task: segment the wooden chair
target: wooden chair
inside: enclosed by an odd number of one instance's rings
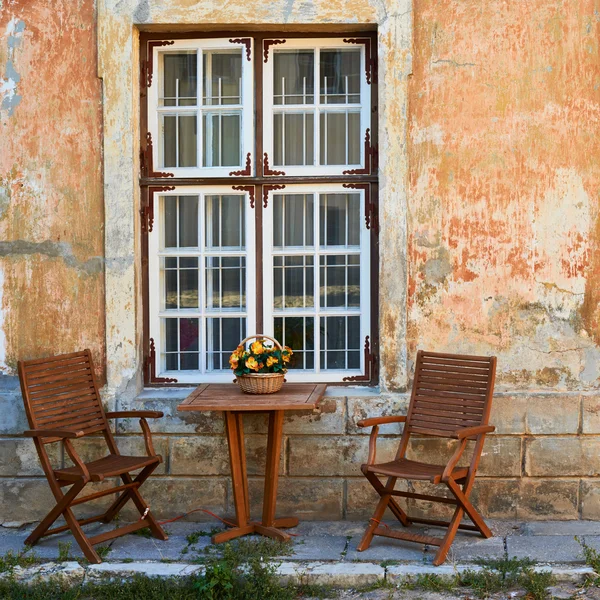
[[[100,563],[101,559],[92,546],[123,535],[148,527],[155,538],[166,540],[167,536],[155,519],[138,489],[162,461],[162,457],[155,453],[146,418],[158,418],[164,415],[157,411],[125,411],[105,413],[101,404],[90,351],[86,351],[29,361],[19,361],[18,369],[27,418],[31,429],[23,434],[33,438],[44,471],[57,503],[26,540],[26,544],[33,545],[42,537],[70,529],[87,559],[92,563]],[[106,419],[138,417],[144,436],[147,456],[124,456],[120,454]],[[98,521],[111,522],[130,498],[142,517],[137,522],[88,538],[82,530],[82,525]],[[108,456],[84,464],[70,440],[100,433],[104,436],[108,449]],[[117,492],[121,493],[101,515],[79,520],[75,518],[72,507]],[[47,444],[61,441],[73,463],[73,467],[53,469],[46,450]],[[122,484],[84,496],[78,497],[89,482],[99,482],[114,477],[120,477]],[[48,529],[62,514],[67,525]],[[139,469],[139,474],[133,479],[130,473]],[[61,489],[66,486],[72,486],[65,494]]]
[[[366,550],[375,535],[427,544],[439,547],[434,559],[434,565],[443,564],[458,529],[477,531],[485,538],[491,537],[492,533],[469,500],[483,447],[485,434],[495,430],[488,423],[495,378],[496,358],[435,353],[418,351],[410,404],[407,415],[364,419],[357,424],[361,427],[373,426],[370,437],[368,461],[360,469],[381,497],[358,548],[359,552]],[[413,461],[405,457],[410,438],[414,434],[456,439],[458,443],[456,450],[445,466]],[[451,504],[457,506],[449,522],[432,519],[409,517],[394,500],[394,496]],[[394,460],[376,465],[376,444],[379,426],[386,423],[405,423],[398,451]],[[414,523],[448,527],[444,537],[440,538],[393,530],[379,525],[387,507],[405,528]],[[394,490],[397,479],[420,480],[447,486],[453,497],[445,497]],[[469,440],[475,442],[469,467],[456,467]],[[460,523],[465,512],[474,525]],[[379,476],[388,477],[384,485]]]

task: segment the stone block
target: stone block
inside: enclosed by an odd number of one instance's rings
[[[487,436],[485,442],[479,467],[477,472],[479,476],[485,476],[504,477],[521,475],[521,438],[514,436]],[[458,444],[457,440],[429,437],[411,437],[407,453],[407,458],[440,465],[445,465],[454,453]],[[469,441],[458,466],[469,466],[475,442]]]
[[[524,520],[543,520],[547,519],[566,520],[579,518],[578,510],[579,488],[579,480],[575,479],[521,479],[517,510],[517,518]]]
[[[379,495],[365,478],[350,478],[346,480],[346,497],[345,518],[350,520],[355,519],[369,519],[372,515],[379,500]],[[396,490],[407,490],[407,481],[398,480],[395,487]],[[400,505],[403,510],[407,511],[407,500],[404,498],[397,497],[396,502]],[[395,521],[395,516],[387,509],[383,519]]]
[[[337,437],[315,436],[289,436],[289,475],[294,476],[361,476],[360,466],[368,460],[368,438],[360,436],[343,436]],[[377,450],[377,462],[384,462],[393,459],[398,445],[398,439],[381,437],[378,441]]]
[[[305,519],[314,520],[340,520],[343,516],[343,480],[334,478],[303,478],[281,477],[279,481],[277,500],[277,517],[296,516],[301,520]],[[249,478],[250,507],[252,514],[258,517],[262,514],[264,482],[264,478]],[[229,489],[228,498],[228,515],[234,515],[233,496]]]
[[[541,394],[528,396],[527,401],[526,426],[527,432],[535,435],[544,434],[574,434],[578,433],[580,414],[581,401],[579,394]]]
[[[526,441],[525,452],[525,475],[532,476],[564,477],[571,476],[595,476],[600,474],[600,436],[584,436],[560,437],[538,437]]]
[[[139,490],[150,506],[155,516],[159,519],[166,519],[175,517],[191,511],[196,508],[204,508],[219,515],[223,514],[226,503],[226,480],[222,478],[175,478],[151,477]],[[130,501],[121,514],[124,520],[136,520],[140,515]],[[212,520],[212,518],[201,511],[188,515],[187,520],[201,521]]]
[[[121,454],[133,456],[147,456],[147,452],[142,434],[130,436],[116,436],[115,440]],[[158,475],[166,474],[169,459],[168,438],[154,435],[153,434],[152,439],[154,447],[156,453],[162,456],[163,461],[156,469],[153,474]]]
[[[361,428],[357,426],[358,421],[368,418],[386,416],[401,416],[407,414],[408,409],[409,395],[395,395],[384,397],[374,397],[370,396],[364,397],[348,397],[347,434],[370,435],[371,427]],[[380,435],[400,435],[403,429],[403,424],[394,423],[380,426],[379,431]]]
[[[600,434],[600,395],[584,395],[582,398],[582,432],[585,434]]]
[[[590,480],[582,479],[580,491],[581,515],[581,519],[600,520],[600,481],[593,479]],[[587,533],[600,533],[592,531]]]
[[[513,395],[494,395],[489,422],[496,427],[495,434],[523,434],[526,430],[526,415],[528,399],[525,395],[519,394]]]
[[[21,395],[16,388],[12,388],[2,389],[0,386],[0,413],[3,417],[0,420],[0,435],[20,435],[29,428]],[[11,379],[17,379],[17,388],[19,379],[2,376],[2,378]]]
[[[518,479],[496,479],[476,478],[471,496],[471,500],[473,504],[481,513],[485,518],[506,519],[516,519],[520,488]]]
[[[507,553],[509,558],[517,557],[521,559],[525,558],[529,558],[541,563],[580,563],[584,562],[583,557],[582,547],[573,537],[559,536],[509,536],[506,538],[507,548]]]
[[[4,438],[0,440],[0,476],[5,477],[40,476],[44,475],[35,445],[31,438]],[[51,463],[54,468],[59,468],[61,465],[61,459],[62,455],[60,442],[51,444],[46,444],[45,448],[48,453]]]
[[[170,437],[170,474],[175,475],[229,475],[229,457],[226,438],[222,436],[184,436],[184,437]]]
[[[55,501],[45,478],[10,478],[8,479],[0,479],[0,517],[2,521],[32,522],[42,519],[54,505]]]
[[[378,564],[368,563],[310,563],[306,565],[298,565],[297,563],[285,562],[278,566],[277,573],[283,584],[326,586],[340,588],[357,588],[374,585],[378,582],[385,580],[385,569]]]

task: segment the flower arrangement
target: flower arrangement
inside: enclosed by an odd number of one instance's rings
[[[243,345],[239,345],[229,358],[229,364],[235,375],[238,376],[256,373],[260,374],[265,373],[285,373],[287,370],[287,366],[293,353],[292,349],[286,346],[282,348],[272,345],[266,345],[259,339],[250,345],[249,351]]]
[[[282,347],[275,339],[262,335],[250,336],[242,341],[231,355],[229,361],[230,366],[236,376],[236,380],[243,392],[257,394],[273,393],[281,389],[284,381],[284,375],[287,371],[287,367],[293,352],[288,346]],[[246,342],[254,338],[256,339],[247,350]],[[271,340],[272,344],[265,343],[266,340]]]

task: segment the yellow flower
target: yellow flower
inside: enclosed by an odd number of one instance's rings
[[[230,367],[233,369],[237,369],[238,365],[239,359],[238,355],[235,352],[230,356],[229,361]]]
[[[266,363],[267,367],[271,367],[274,364],[278,363],[278,359],[274,357],[268,357]]]
[[[282,359],[284,363],[288,363],[290,361],[290,357],[289,354],[282,354]]]
[[[251,344],[251,351],[255,354],[262,354],[264,350],[264,348],[261,342],[257,341]]]
[[[293,355],[293,353],[292,349],[288,346],[284,346],[284,351],[288,353],[290,354],[288,355]]]
[[[252,357],[250,357],[245,361],[245,366],[250,369],[256,371],[258,371],[259,367],[259,365],[256,360]]]

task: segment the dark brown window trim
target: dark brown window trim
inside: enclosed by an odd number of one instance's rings
[[[257,311],[256,320],[258,332],[263,330],[262,226],[263,186],[308,183],[370,184],[370,194],[372,220],[377,221],[378,209],[378,163],[377,159],[378,133],[377,31],[363,31],[350,28],[344,31],[264,31],[260,33],[244,29],[214,31],[140,32],[140,153],[147,159],[146,146],[148,123],[147,89],[146,84],[154,74],[148,69],[153,67],[147,51],[157,43],[180,39],[225,38],[229,39],[250,38],[254,40],[255,126],[255,144],[252,162],[256,169],[256,176],[237,176],[214,178],[168,178],[168,186],[234,185],[239,186],[255,186],[256,266]],[[346,38],[354,40],[370,40],[370,44],[366,44],[367,58],[367,67],[370,71],[371,105],[371,124],[365,157],[365,172],[354,173],[337,176],[293,177],[282,175],[265,175],[263,156],[263,40],[325,37]],[[349,378],[355,381],[331,382],[335,386],[363,385],[378,386],[379,378],[379,240],[376,227],[371,227],[370,246],[371,278],[371,323],[365,376]],[[151,387],[161,387],[181,384],[158,381],[152,376],[154,369],[149,367],[151,352],[149,321],[148,227],[141,228],[141,268],[143,315],[143,347],[144,385]],[[165,179],[140,172],[141,201],[143,209],[151,198],[150,188],[165,186]]]

